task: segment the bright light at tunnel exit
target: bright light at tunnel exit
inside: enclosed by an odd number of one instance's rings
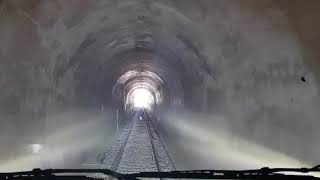
[[[146,89],[144,88],[137,88],[139,89],[135,89],[132,93],[133,103],[133,107],[136,108],[143,108],[150,109],[152,104],[154,103],[154,99],[152,93]]]

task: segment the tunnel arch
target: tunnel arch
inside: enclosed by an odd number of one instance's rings
[[[293,134],[305,142],[307,138],[317,137],[317,131],[312,129],[317,122],[319,102],[319,78],[317,70],[317,42],[318,32],[305,10],[314,3],[291,3],[281,2],[284,6],[278,7],[276,1],[212,1],[208,0],[180,1],[173,0],[149,1],[142,0],[98,1],[91,2],[84,0],[74,3],[70,1],[38,1],[26,2],[3,0],[0,4],[9,7],[2,6],[0,15],[1,33],[0,59],[2,60],[0,82],[3,91],[0,96],[1,115],[10,123],[28,122],[33,126],[37,124],[42,127],[50,113],[65,111],[69,108],[88,107],[98,110],[103,105],[107,108],[120,107],[123,102],[114,100],[112,88],[122,74],[144,64],[143,69],[157,73],[164,81],[165,103],[170,104],[166,109],[175,109],[175,104],[181,104],[191,112],[203,110],[223,116],[224,120],[230,124],[233,132],[280,149],[286,149],[278,139],[270,138],[268,134],[259,134],[258,138],[249,133],[268,129],[280,136],[284,132],[292,133],[291,128],[296,128]],[[310,149],[314,149],[314,145],[306,144]],[[298,149],[303,152],[298,146],[287,151]],[[163,72],[170,71],[170,77]],[[135,66],[127,66],[133,62]],[[61,124],[68,120],[62,119]],[[285,138],[289,143],[291,138]],[[305,136],[305,132],[311,133]]]
[[[130,37],[128,38],[138,39],[142,36],[144,40],[140,40],[131,44],[119,43],[117,47],[113,42],[115,55],[111,56],[113,50],[107,50],[108,54],[106,58],[105,54],[100,52],[95,53],[95,50],[98,49],[100,41],[97,41],[89,46],[87,46],[85,51],[81,48],[79,48],[80,53],[76,53],[76,56],[72,57],[71,64],[78,65],[75,75],[80,75],[82,67],[88,70],[89,67],[95,68],[102,73],[108,73],[95,76],[95,80],[91,79],[89,83],[96,81],[106,81],[108,85],[112,85],[119,74],[124,72],[126,69],[135,68],[135,66],[144,66],[143,68],[148,69],[160,75],[166,81],[170,80],[169,76],[173,77],[177,77],[177,79],[170,83],[166,90],[172,91],[170,96],[172,99],[170,104],[176,104],[176,107],[180,106],[183,107],[195,107],[191,99],[193,91],[191,87],[195,87],[202,82],[203,74],[200,72],[206,72],[201,63],[197,63],[203,60],[199,58],[198,53],[192,48],[190,48],[190,44],[185,44],[186,40],[181,40],[175,37],[172,42],[168,42],[163,45],[159,39],[154,39],[153,34],[147,34]],[[100,56],[93,60],[86,60],[86,54],[97,54]],[[175,47],[179,47],[176,52],[166,48],[170,44],[176,44]],[[79,77],[82,81],[87,78]],[[109,79],[104,79],[101,77],[109,77]],[[118,68],[118,72],[114,70]],[[177,97],[176,100],[172,98]],[[169,86],[172,89],[168,89]],[[178,96],[184,96],[182,98]],[[120,47],[124,49],[119,49]]]
[[[153,8],[141,10],[143,19],[140,13],[135,16],[129,15],[130,13],[123,14],[117,18],[117,24],[115,24],[114,17],[105,18],[103,13],[98,14],[104,10],[97,9],[97,14],[85,16],[77,28],[86,30],[86,33],[82,33],[72,47],[77,47],[64,54],[64,62],[56,64],[54,72],[61,75],[56,76],[59,88],[60,80],[67,74],[67,71],[74,71],[75,86],[76,92],[75,96],[81,99],[75,101],[81,101],[82,97],[87,97],[91,94],[97,94],[97,96],[102,96],[106,99],[112,99],[111,90],[107,90],[101,85],[96,84],[95,82],[103,82],[105,87],[114,85],[118,77],[114,77],[115,69],[122,73],[125,66],[118,61],[123,56],[133,56],[129,59],[140,59],[134,56],[139,56],[143,59],[157,59],[159,66],[167,67],[172,66],[172,76],[177,75],[177,83],[170,83],[171,89],[180,89],[170,93],[184,98],[171,99],[172,103],[188,108],[198,108],[201,102],[194,102],[196,98],[193,98],[197,92],[193,88],[203,83],[203,77],[210,73],[210,69],[206,64],[206,60],[202,53],[197,49],[200,47],[199,38],[195,32],[195,28],[187,17],[170,8],[166,8],[166,5],[157,3],[146,4],[142,3],[143,7],[151,6]],[[91,100],[83,100],[82,104],[96,104],[105,104],[98,97],[92,97]],[[124,2],[119,4],[120,9],[129,7],[130,5]],[[152,14],[161,9],[161,16],[153,16]],[[156,72],[165,80],[163,72]],[[105,89],[104,92],[110,95],[104,95],[101,89]],[[96,24],[97,20],[105,22]],[[103,7],[109,9],[108,5]],[[161,65],[162,61],[166,65]],[[111,12],[116,9],[110,9]],[[128,64],[132,63],[128,60]],[[176,88],[173,86],[181,86]]]
[[[145,88],[149,90],[152,94],[154,96],[155,104],[160,105],[165,97],[165,89],[166,87],[163,81],[158,75],[153,72],[146,70],[142,71],[138,71],[138,69],[134,69],[136,70],[129,70],[118,79],[116,84],[113,87],[113,95],[116,99],[115,100],[125,100],[122,103],[125,107],[127,103],[128,105],[128,97],[133,90],[137,88]],[[125,93],[120,93],[123,92]]]

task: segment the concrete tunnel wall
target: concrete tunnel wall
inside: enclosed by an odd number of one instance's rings
[[[191,111],[206,112],[223,115],[232,126],[231,130],[253,141],[258,141],[267,146],[292,154],[308,161],[313,161],[313,157],[320,150],[317,144],[318,132],[319,83],[318,60],[319,26],[315,25],[320,14],[316,11],[320,4],[316,1],[254,1],[250,0],[232,1],[191,0],[175,1],[168,0],[162,1],[93,1],[88,0],[74,1],[25,1],[17,0],[11,1],[1,0],[0,5],[0,88],[1,147],[7,146],[2,154],[13,146],[19,147],[19,142],[24,141],[21,136],[32,139],[38,136],[43,136],[52,127],[45,124],[61,126],[68,120],[62,119],[47,123],[47,116],[67,111],[71,108],[82,107],[87,104],[86,108],[99,109],[105,102],[107,107],[112,107],[110,91],[114,81],[111,77],[120,66],[107,66],[111,62],[117,62],[115,58],[124,53],[129,53],[140,42],[143,49],[151,50],[171,63],[173,68],[184,67],[177,71],[185,93],[186,109]],[[289,145],[282,145],[286,141],[296,141]],[[8,144],[13,140],[18,141],[13,145]]]

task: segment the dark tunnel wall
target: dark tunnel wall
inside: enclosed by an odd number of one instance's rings
[[[172,92],[170,98],[174,99],[177,91],[183,91],[186,110],[201,112],[206,112],[225,116],[232,131],[250,139],[309,161],[319,150],[317,143],[318,134],[319,80],[319,27],[315,25],[320,15],[318,11],[319,4],[316,0],[300,1],[277,1],[265,0],[261,1],[247,0],[236,1],[186,0],[173,1],[169,0],[162,1],[126,0],[121,1],[61,0],[34,0],[30,1],[16,0],[2,0],[0,6],[0,82],[1,92],[0,96],[1,144],[8,146],[18,146],[21,142],[41,136],[47,132],[46,120],[49,114],[58,114],[71,108],[86,106],[95,109],[101,108],[101,104],[106,104],[107,108],[112,108],[112,87],[117,78],[113,76],[123,68],[117,61],[120,55],[138,49],[148,53],[136,55],[136,59],[148,57],[152,54],[167,62],[165,66],[157,66],[159,71],[173,71],[162,77],[168,82],[173,79],[180,81],[182,88]],[[284,148],[282,141],[296,141]],[[9,137],[23,137],[12,143]],[[62,124],[66,120],[62,119],[51,124]]]

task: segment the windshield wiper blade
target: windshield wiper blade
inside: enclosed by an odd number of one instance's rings
[[[45,179],[59,180],[61,179],[66,180],[77,179],[90,180],[105,179],[103,178],[95,177],[91,177],[88,175],[102,174],[107,176],[111,176],[115,178],[122,179],[128,179],[125,174],[118,173],[114,171],[107,169],[43,169],[45,170],[38,169],[34,169],[31,171],[14,172],[6,173],[0,173],[0,180],[18,180],[22,179],[24,180]],[[131,179],[135,179],[137,178],[133,178]]]
[[[119,173],[108,169],[47,169],[43,170],[39,169],[35,169],[31,171],[20,172],[6,173],[0,173],[0,179],[5,179],[9,180],[18,179],[87,179],[100,179],[98,178],[88,177],[82,174],[102,174],[113,177],[119,179],[128,179],[151,178],[175,178],[182,179],[180,178],[189,179],[187,178],[196,179],[297,179],[301,180],[302,179],[319,180],[320,178],[309,175],[290,175],[279,173],[282,172],[294,172],[303,173],[316,172],[320,172],[320,167],[319,165],[312,168],[269,168],[267,167],[259,169],[249,170],[199,170],[181,171],[159,172],[143,172],[128,174]]]
[[[320,172],[320,165],[310,168],[271,168],[265,167],[260,169],[244,170],[198,170],[182,171],[160,172],[144,172],[129,174],[134,177],[145,178],[151,178],[155,177],[166,178],[180,178],[203,179],[316,179],[320,179],[319,177],[308,175],[292,175],[279,173],[281,172],[285,173],[285,172],[305,173],[316,172]]]

